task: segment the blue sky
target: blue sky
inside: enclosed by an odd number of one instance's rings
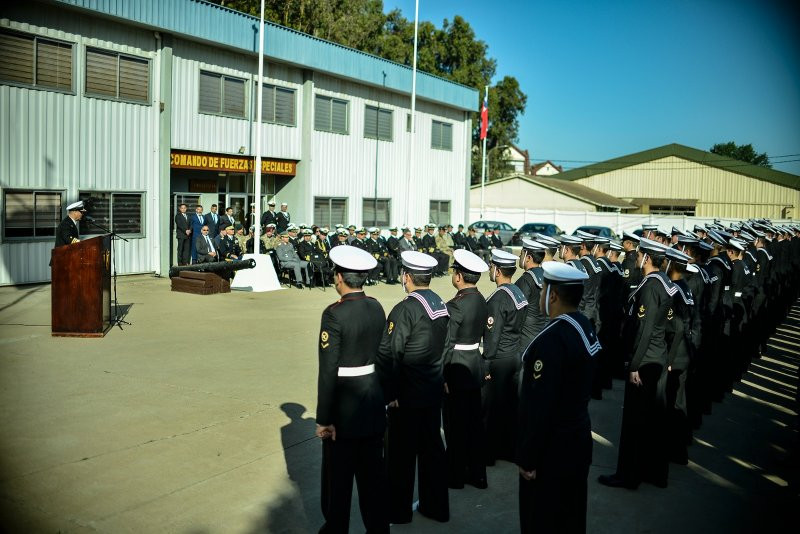
[[[534,161],[550,159],[571,168],[675,142],[705,150],[718,142],[752,143],[759,152],[768,152],[776,169],[800,175],[800,34],[797,30],[797,15],[790,3],[738,1],[679,1],[531,2],[521,1],[479,2],[471,0],[420,0],[420,20],[428,20],[438,25],[457,14],[468,20],[498,63],[496,80],[505,75],[515,75],[528,98],[527,111],[520,121],[519,147],[528,149]],[[414,0],[383,0],[386,12],[398,6],[409,20],[414,18]]]

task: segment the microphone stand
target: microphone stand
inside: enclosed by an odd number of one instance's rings
[[[128,242],[129,240],[97,223],[93,218],[87,217],[86,222],[94,226],[110,236],[111,240],[111,247],[112,251],[111,258],[112,269],[113,291],[114,316],[110,320],[111,327],[116,326],[123,330],[122,325],[131,325],[131,323],[126,321],[119,314],[119,306],[117,296],[117,282],[116,259],[114,244],[116,240],[120,240]]]

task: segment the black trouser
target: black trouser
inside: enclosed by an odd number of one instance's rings
[[[478,482],[486,480],[485,451],[485,437],[482,425],[475,423],[480,420],[481,410],[481,388],[460,389],[450,386],[449,392],[445,397],[443,409],[443,416],[444,428],[447,444],[448,483],[451,488],[462,488],[465,482]]]
[[[395,259],[390,257],[385,257],[378,260],[378,273],[382,269],[385,276],[387,282],[396,281],[398,276],[398,272],[397,263]],[[377,278],[377,275],[371,277],[373,280]]]
[[[482,389],[483,397],[483,410],[487,441],[487,465],[493,465],[497,459],[513,461],[516,443],[517,409],[517,381],[520,359],[512,356],[491,360],[491,378]]]
[[[645,364],[638,369],[642,385],[638,386],[626,381],[617,471],[617,476],[633,487],[645,480],[658,485],[667,485],[668,463],[665,446],[664,429],[664,410],[663,401],[658,399],[657,386],[663,367],[658,364]]]
[[[389,524],[385,497],[386,487],[385,465],[383,454],[383,436],[373,436],[368,438],[352,439],[337,437],[336,441],[329,439],[323,440],[323,452],[321,497],[322,511],[326,521],[319,532],[346,534],[349,530],[349,525],[353,479],[355,476],[362,519],[367,533],[389,533]]]
[[[568,477],[550,477],[545,475],[529,481],[519,476],[519,506],[520,530],[521,534],[536,533],[582,533],[586,531],[587,487],[588,469],[586,474]]]
[[[449,510],[446,455],[440,432],[441,424],[441,405],[422,408],[390,408],[388,412],[388,422],[387,457],[389,480],[389,517],[391,523],[407,523],[411,521],[413,500],[416,462],[418,457],[418,480],[419,511],[424,515],[442,522],[449,520]]]
[[[666,394],[666,404],[667,446],[668,458],[672,461],[684,464],[688,459],[687,445],[691,434],[685,409],[686,404],[685,391],[686,371],[678,369],[673,369],[667,373]]]
[[[179,266],[184,265],[188,265],[191,259],[190,252],[190,238],[177,238],[177,261]]]

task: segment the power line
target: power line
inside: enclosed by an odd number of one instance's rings
[[[544,161],[591,164],[607,162],[609,160],[575,160],[555,158],[543,158]],[[791,154],[775,156],[770,156],[769,159],[770,163],[787,163],[787,161],[781,161],[777,162],[774,160],[779,159],[800,156],[800,153],[796,154]],[[640,161],[620,159],[614,161],[614,163],[627,164],[632,164],[643,163]],[[735,158],[726,158],[724,159],[715,159],[714,162],[719,163],[728,161],[733,162],[741,162],[743,161]]]
[[[646,171],[660,171],[683,170],[706,170],[702,167],[692,166],[673,166],[670,164],[661,165],[655,168],[630,168],[634,165],[641,165],[654,162],[646,162],[638,161],[636,162],[631,162],[626,166],[618,167],[614,166],[608,167],[593,167],[593,171],[611,172],[612,171],[631,171],[635,172]],[[715,167],[723,170],[741,167],[753,167],[753,164],[747,163],[720,165],[709,165],[710,162],[697,162],[697,164]],[[568,166],[564,166],[564,170],[571,170],[583,168],[582,166],[578,166],[572,167]],[[800,159],[794,159],[790,160],[786,160],[776,163],[791,163],[800,161]],[[739,160],[730,160],[734,162]],[[719,163],[718,161],[713,163]]]

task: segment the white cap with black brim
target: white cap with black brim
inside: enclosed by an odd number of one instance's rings
[[[66,209],[68,211],[78,211],[85,212],[86,210],[83,201],[77,201],[67,206]]]
[[[414,273],[421,274],[429,274],[438,264],[437,260],[431,256],[417,251],[403,251],[401,254],[401,260],[404,270]]]
[[[539,242],[525,238],[522,238],[522,248],[529,251],[546,251],[548,247],[545,245]]]
[[[517,260],[517,256],[503,250],[497,249],[492,249],[491,254],[491,262],[495,265],[502,268],[505,267],[515,267]]]
[[[465,273],[478,275],[484,272],[488,271],[489,267],[480,257],[473,253],[464,249],[458,249],[453,252],[454,258],[453,269]]]
[[[336,266],[338,271],[357,272],[367,272],[373,269],[377,266],[377,260],[370,254],[363,250],[353,246],[347,245],[342,245],[332,248],[329,254],[330,259]]]

